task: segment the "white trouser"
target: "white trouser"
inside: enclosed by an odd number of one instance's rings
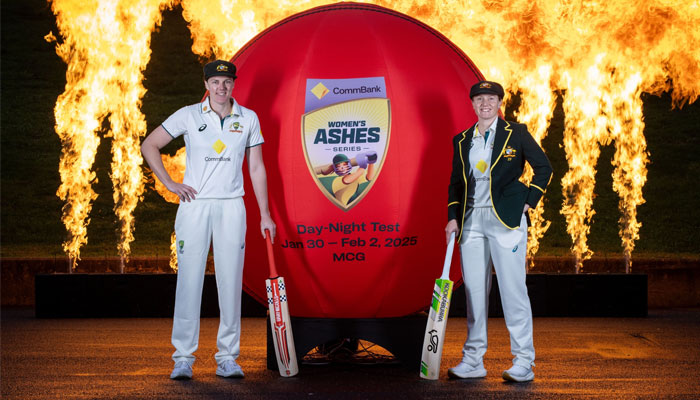
[[[491,208],[472,208],[466,212],[462,237],[460,244],[462,272],[466,290],[468,335],[463,348],[463,361],[472,366],[483,365],[483,357],[487,349],[487,330],[489,293],[491,288],[491,268],[492,260],[497,275],[506,326],[510,334],[511,352],[514,356],[513,364],[529,367],[534,364],[535,355],[533,342],[532,313],[526,285],[526,255],[527,233],[526,218],[523,213],[519,229],[509,230],[500,222]]]
[[[240,351],[240,327],[242,276],[245,246],[246,220],[244,200],[240,197],[231,199],[199,199],[189,202],[181,202],[177,212],[175,225],[178,265],[177,283],[172,338],[172,343],[176,350],[172,357],[175,362],[184,361],[192,364],[195,358],[193,354],[198,346],[201,302],[206,263],[212,238],[220,315],[220,321],[217,339],[218,351],[215,356],[217,364],[227,359],[236,360]]]

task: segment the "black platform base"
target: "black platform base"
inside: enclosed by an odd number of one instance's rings
[[[40,274],[35,276],[35,315],[39,318],[86,318],[119,317],[123,318],[138,317],[173,317],[177,274],[116,274],[112,273],[66,274]],[[216,281],[214,274],[205,274],[201,307],[201,317],[219,317],[219,312]],[[267,309],[244,292],[242,296],[242,315],[249,317],[262,317],[266,315]]]
[[[173,274],[129,274],[102,273],[76,274],[38,274],[35,278],[35,315],[40,318],[61,318],[68,317],[85,318],[108,317],[172,317],[177,277]],[[647,274],[554,274],[532,273],[527,275],[527,284],[534,317],[642,317],[647,315]],[[206,274],[202,299],[202,317],[219,317],[218,300],[214,274]],[[260,304],[244,292],[242,300],[242,315],[246,317],[261,317],[266,315],[267,307]],[[464,289],[460,287],[454,290],[450,312],[450,316],[462,317],[466,315]],[[494,274],[488,314],[492,317],[502,316],[501,303],[496,277]],[[429,300],[429,293],[423,295]]]
[[[420,364],[422,344],[427,318],[426,314],[419,314],[412,316],[393,318],[306,318],[292,317],[291,321],[297,359],[300,364],[303,357],[314,348],[337,339],[349,338],[365,340],[378,345],[389,351],[403,367],[418,369]],[[267,317],[267,368],[273,370],[278,370],[269,317]]]
[[[533,316],[538,317],[646,317],[648,313],[648,278],[646,274],[559,274],[529,273],[526,280]],[[489,299],[489,317],[502,317],[503,315],[497,276],[493,274],[492,279],[492,287]],[[450,316],[466,316],[466,298],[464,286],[454,289],[450,312]]]

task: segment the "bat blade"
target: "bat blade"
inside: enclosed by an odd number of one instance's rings
[[[422,351],[420,371],[420,377],[426,379],[435,380],[439,378],[440,367],[445,333],[454,283],[449,278],[449,271],[451,263],[454,246],[454,232],[449,242],[446,255],[442,275],[435,282],[432,299],[429,310]]]
[[[284,377],[290,377],[298,374],[298,366],[295,348],[294,344],[291,320],[288,309],[286,290],[284,279],[283,277],[277,277],[266,280],[271,329],[274,338],[273,342],[280,375]]]
[[[435,285],[427,322],[422,351],[421,362],[420,376],[425,379],[436,380],[439,376],[442,351],[453,286],[453,282],[445,279],[437,279]]]

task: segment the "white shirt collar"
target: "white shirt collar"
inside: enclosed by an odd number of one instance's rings
[[[210,103],[210,98],[208,95],[200,104],[200,113],[206,113],[212,111]],[[232,106],[230,116],[242,116],[242,110],[240,106],[234,98],[232,98]]]
[[[498,117],[494,119],[494,120],[488,129],[492,134],[496,132],[497,126],[497,124],[499,119]],[[474,127],[474,132],[473,137],[483,137],[483,135],[479,131],[478,126],[478,122]],[[489,136],[490,138],[496,136],[490,134]]]

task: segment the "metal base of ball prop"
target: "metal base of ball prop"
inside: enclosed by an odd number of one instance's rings
[[[413,368],[420,363],[421,352],[425,323],[425,315],[418,314],[413,316],[390,318],[310,318],[292,317],[291,319],[297,356],[302,366],[336,364],[394,364],[409,368]],[[277,364],[268,314],[267,335],[267,369],[277,370]],[[374,345],[379,346],[391,353],[391,355],[371,349]]]

